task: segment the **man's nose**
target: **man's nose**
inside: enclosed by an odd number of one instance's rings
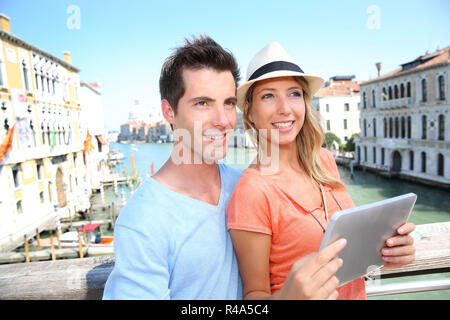
[[[228,117],[226,112],[225,111],[224,107],[219,107],[216,109],[216,113],[215,111],[212,123],[213,121],[214,126],[226,128],[230,126],[230,120]]]

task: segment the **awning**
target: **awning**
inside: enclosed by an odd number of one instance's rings
[[[96,137],[99,142],[103,145],[108,145],[108,144],[101,135],[97,135]]]
[[[94,224],[88,224],[84,225],[85,231],[87,232],[91,232],[95,230],[100,224],[98,223]],[[83,231],[83,227],[81,227],[77,230],[80,232],[82,232]]]

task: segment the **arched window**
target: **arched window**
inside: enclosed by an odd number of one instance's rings
[[[426,171],[426,154],[425,152],[421,152],[421,170],[424,174]]]
[[[399,94],[398,87],[396,84],[394,87],[394,98],[397,99],[399,98]]]
[[[10,127],[8,119],[6,118],[3,123],[3,127],[6,133],[10,128]]]
[[[73,154],[73,161],[74,167],[77,167],[77,154],[75,151]]]
[[[389,100],[392,100],[392,89],[389,85],[388,92],[388,96]]]
[[[60,125],[58,125],[57,130],[58,140],[58,144],[61,145],[62,143],[61,139],[62,137],[62,131]]]
[[[404,98],[405,96],[405,88],[403,83],[401,83],[400,88],[400,98]]]
[[[391,118],[389,118],[389,137],[392,138],[393,136],[393,119]]]
[[[387,95],[386,88],[384,88],[383,87],[382,92],[383,101],[386,101],[388,97]]]
[[[21,169],[20,165],[16,165],[11,169],[12,171],[14,185],[16,188],[20,187],[21,183]]]
[[[41,128],[42,140],[42,144],[45,145],[45,136],[46,136],[45,132],[45,128],[43,123],[41,123]]]
[[[407,138],[410,139],[411,137],[411,116],[408,116],[407,119]]]
[[[375,108],[376,107],[375,94],[375,90],[372,90],[372,108]]]
[[[367,162],[367,148],[368,147],[364,146],[364,161]]]
[[[373,122],[373,135],[375,138],[377,134],[376,129],[376,120],[374,117]]]
[[[388,134],[387,124],[387,120],[385,117],[383,120],[383,125],[384,137],[387,138]]]
[[[426,139],[427,137],[427,117],[428,116],[424,115],[422,117],[422,139]]]
[[[395,138],[398,138],[399,136],[399,121],[398,117],[395,117]]]
[[[363,109],[366,109],[367,108],[366,97],[366,92],[363,92]]]
[[[438,140],[444,140],[445,136],[445,116],[441,114],[438,118]]]
[[[421,82],[422,96],[422,102],[426,102],[427,100],[427,82],[425,78],[424,79],[423,78]]]
[[[414,152],[412,151],[409,152],[410,162],[410,170],[413,171],[414,169]]]
[[[439,101],[440,99],[441,101],[445,100],[445,82],[443,74],[442,76],[441,74],[438,78],[439,97]]]
[[[47,125],[47,132],[46,130],[47,136],[47,142],[50,147],[51,145],[51,133],[49,125]]]
[[[16,209],[18,214],[22,214],[23,212],[22,204],[22,200],[18,200],[16,203]]]
[[[406,95],[407,97],[411,97],[411,83],[409,82],[407,82],[406,91]]]
[[[373,163],[376,164],[376,147],[373,147]]]
[[[24,81],[25,90],[28,91],[30,91],[29,84],[28,75],[28,71],[27,64],[25,60],[23,60],[22,63],[22,69]]]
[[[33,121],[34,120],[30,120],[29,125],[31,132],[33,144],[34,147],[38,146],[37,145],[36,138],[36,134],[35,127]]]
[[[385,163],[385,148],[381,148],[381,164],[384,165]]]
[[[401,117],[401,138],[405,138],[406,133],[405,122],[405,118],[403,117]]]
[[[444,176],[444,157],[441,153],[438,154],[437,175],[442,176]]]
[[[364,136],[367,136],[367,123],[365,118],[363,121],[363,131],[364,129],[363,133],[364,131]]]

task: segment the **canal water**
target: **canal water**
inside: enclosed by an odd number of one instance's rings
[[[349,170],[339,167],[341,178],[346,185],[349,193],[357,206],[412,192],[419,196],[409,220],[416,224],[423,224],[450,221],[450,195],[449,191],[402,180],[384,178],[373,173],[361,171],[355,171],[352,179]],[[110,147],[123,153],[125,157],[122,162],[115,167],[123,172],[124,167],[128,173],[132,173],[130,158],[133,153],[136,170],[144,181],[150,174],[153,161],[155,173],[168,158],[172,149],[173,144],[137,144],[133,146],[129,144],[111,143]],[[236,148],[229,148],[224,162],[236,168],[245,169],[254,158],[256,152],[252,149]],[[450,299],[450,290],[440,291],[393,295],[381,297],[374,297],[369,299]],[[450,278],[450,273],[441,273],[442,274],[406,277],[391,279],[384,279],[372,284],[380,284],[428,279]],[[112,188],[106,188],[105,193],[105,200],[108,204],[114,201],[116,205],[120,205],[121,201],[122,188],[127,199],[130,195],[129,187],[119,186],[119,198],[115,197]],[[92,198],[93,204],[100,204],[100,198],[98,194]],[[108,213],[104,212],[104,218],[108,218]]]

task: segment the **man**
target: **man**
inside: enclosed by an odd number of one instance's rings
[[[230,197],[241,172],[225,165],[216,162],[225,155],[228,141],[231,137],[236,123],[236,86],[239,79],[239,72],[235,58],[207,36],[190,42],[186,40],[186,45],[175,50],[175,54],[167,59],[162,68],[160,83],[163,115],[173,128],[175,144],[170,158],[154,176],[143,183],[121,212],[115,227],[115,266],[106,284],[104,294],[104,299],[240,299],[242,292],[237,263],[230,238],[226,228],[226,208]]]
[[[115,226],[115,266],[106,283],[103,299],[242,299],[242,287],[238,267],[230,236],[226,227],[226,211],[229,199],[242,172],[217,162],[226,155],[227,145],[236,123],[236,89],[239,78],[239,71],[234,57],[209,37],[200,37],[175,50],[163,65],[160,80],[161,105],[163,114],[174,130],[175,143],[170,157],[160,170],[151,178],[144,182],[122,210]],[[334,243],[318,253],[312,254],[296,262],[280,291],[283,298],[314,298],[323,299],[336,297],[335,287],[319,290],[332,276],[343,263],[334,257],[346,245],[344,241]]]

